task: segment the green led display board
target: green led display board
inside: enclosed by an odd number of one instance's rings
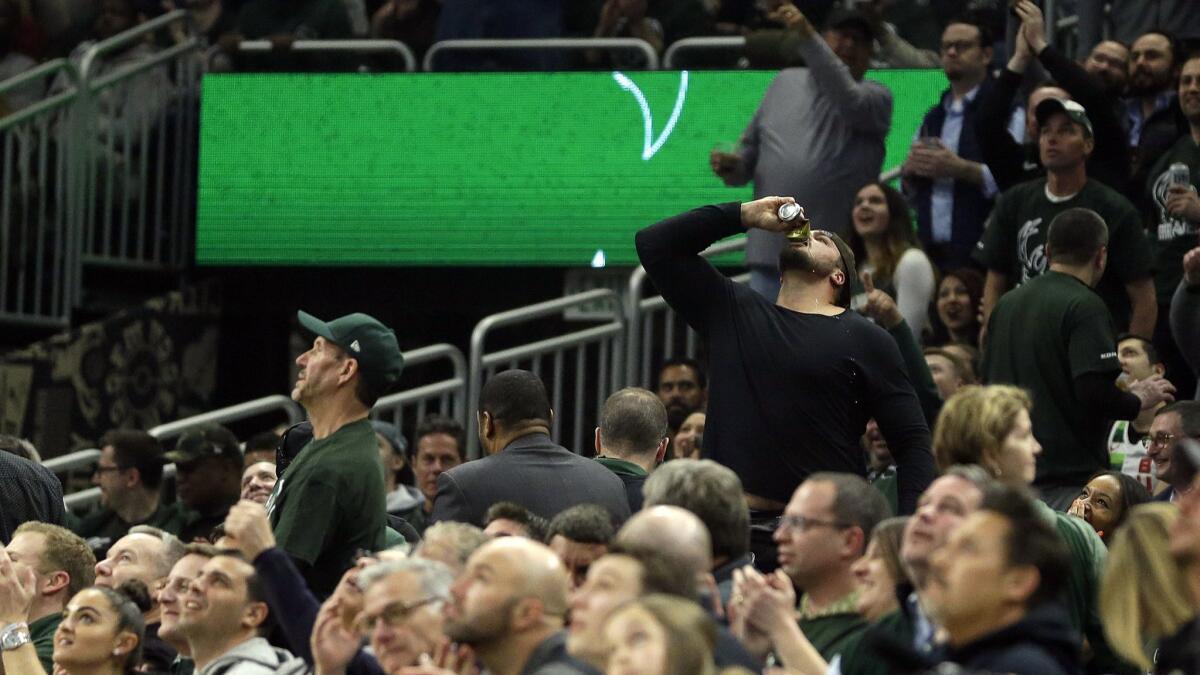
[[[750,198],[750,187],[726,188],[709,170],[707,157],[716,142],[735,142],[750,120],[775,72],[751,71],[428,74],[231,74],[206,76],[203,85],[196,250],[199,265],[589,265],[601,250],[608,265],[636,265],[633,234],[647,224],[697,205]],[[884,168],[900,164],[922,117],[946,84],[941,71],[874,71],[868,74],[894,92],[895,108]]]

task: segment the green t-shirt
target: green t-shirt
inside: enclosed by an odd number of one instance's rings
[[[1169,184],[1168,167],[1174,163],[1183,163],[1189,167],[1192,187],[1200,190],[1200,148],[1190,134],[1181,138],[1155,164],[1148,175],[1147,186],[1151,207],[1149,235],[1154,252],[1156,290],[1159,306],[1168,306],[1182,276],[1182,259],[1185,253],[1200,244],[1198,224],[1167,213],[1165,206]]]
[[[362,549],[377,551],[385,546],[386,498],[375,434],[366,418],[343,426],[326,438],[312,441],[303,448],[277,483],[267,505],[278,547],[309,567],[304,572],[311,589],[320,597],[326,597],[332,592],[344,571],[353,565],[356,552]]]
[[[839,613],[808,619],[800,619],[798,623],[805,636],[827,662],[843,652],[866,630],[868,623],[857,613]]]
[[[1129,327],[1130,304],[1125,285],[1151,277],[1153,254],[1136,209],[1125,197],[1096,180],[1089,180],[1078,194],[1064,201],[1054,202],[1047,197],[1045,177],[1017,185],[1004,192],[998,199],[975,257],[990,270],[1007,275],[1010,284],[1020,285],[1048,270],[1045,246],[1047,232],[1054,217],[1067,209],[1081,207],[1093,210],[1103,218],[1109,229],[1108,268],[1095,289],[1109,309],[1115,326],[1122,332]]]
[[[45,616],[29,624],[30,636],[38,657],[46,673],[53,673],[53,637],[64,616],[60,612]]]
[[[103,509],[68,523],[72,530],[87,541],[99,559],[114,542],[126,535],[133,526],[140,525],[152,526],[173,534],[178,535],[186,523],[190,513],[178,502],[167,504],[160,503],[155,512],[147,519],[138,523],[126,523],[111,509]]]
[[[909,646],[913,644],[913,629],[911,621],[900,609],[884,616],[858,635],[841,653],[840,674],[845,675],[888,675],[892,670],[887,660],[870,647],[869,634],[885,635],[894,639],[897,643]]]
[[[1085,373],[1099,373],[1115,379],[1120,370],[1116,352],[1116,341],[1107,307],[1093,291],[1075,277],[1059,272],[1046,272],[1001,297],[991,315],[981,371],[987,384],[1013,384],[1031,391],[1033,402],[1031,417],[1034,434],[1044,451],[1037,458],[1037,485],[1083,485],[1091,475],[1108,467],[1106,436],[1111,423],[1099,419],[1075,397],[1074,380]]]

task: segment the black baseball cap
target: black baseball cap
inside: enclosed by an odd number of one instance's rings
[[[376,390],[387,393],[398,383],[404,362],[395,334],[375,318],[363,313],[354,313],[325,322],[303,311],[298,311],[299,322],[307,329],[342,348],[348,356],[358,361],[360,375]]]
[[[173,450],[164,454],[165,459],[176,464],[187,464],[206,457],[232,457],[239,465],[244,459],[238,440],[234,434],[223,426],[213,424],[184,432],[178,440]]]

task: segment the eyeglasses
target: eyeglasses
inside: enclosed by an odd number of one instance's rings
[[[828,527],[836,529],[844,529],[851,526],[835,521],[824,520],[809,518],[799,515],[785,515],[779,518],[778,529],[783,530],[785,529],[803,532],[816,527]]]
[[[1147,447],[1155,446],[1156,445],[1161,447],[1167,445],[1177,438],[1179,437],[1174,434],[1163,432],[1158,433],[1147,437]]]
[[[389,627],[396,627],[408,619],[410,615],[418,609],[431,603],[445,601],[442,597],[431,596],[409,604],[398,602],[387,605],[378,613],[373,615],[361,614],[355,622],[356,630],[361,634],[367,634],[374,630],[380,619]]]
[[[974,41],[948,41],[941,43],[941,52],[944,53],[948,52],[952,49],[961,53],[978,46],[978,42]]]

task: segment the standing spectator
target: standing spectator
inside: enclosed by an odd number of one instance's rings
[[[40,464],[21,458],[7,452],[0,451],[0,544],[7,544],[18,527],[24,522],[37,521],[53,524],[64,524],[66,517],[61,485],[54,473]]]
[[[209,540],[214,528],[223,523],[230,507],[239,500],[241,492],[241,479],[244,460],[237,438],[227,429],[216,424],[183,433],[173,450],[163,456],[175,464],[177,469],[176,492],[180,503],[189,510],[186,522],[177,534],[184,541]]]
[[[939,269],[957,268],[969,263],[971,253],[982,232],[992,201],[999,190],[990,170],[984,162],[977,131],[977,103],[981,88],[994,86],[988,75],[988,65],[992,58],[992,35],[986,26],[970,18],[960,17],[949,22],[941,36],[941,66],[951,86],[941,94],[940,101],[926,113],[902,170],[907,191],[917,211],[917,231],[923,246]],[[919,333],[921,325],[910,322],[910,327]]]
[[[1125,101],[1129,133],[1128,137],[1133,161],[1133,185],[1139,188],[1146,183],[1151,167],[1179,138],[1189,132],[1189,124],[1182,111],[1175,87],[1175,81],[1185,54],[1174,37],[1160,30],[1152,29],[1140,35],[1131,43],[1130,70],[1128,82],[1128,97]]]
[[[572,593],[582,584],[591,565],[608,551],[608,547],[615,533],[611,517],[603,508],[590,504],[582,504],[570,508],[558,514],[549,524],[544,541],[559,557],[569,574]]]
[[[1047,270],[1046,233],[1049,223],[1068,209],[1084,208],[1095,212],[1106,226],[1108,250],[1112,258],[1103,276],[1096,279],[1096,292],[1104,301],[1118,330],[1148,337],[1153,334],[1157,308],[1150,271],[1152,254],[1136,211],[1129,201],[1111,188],[1088,176],[1085,162],[1095,146],[1090,119],[1082,106],[1072,101],[1048,97],[1035,110],[1039,128],[1039,153],[1047,172],[1046,178],[1028,181],[1005,191],[998,201],[976,257],[988,268],[983,301],[983,314],[985,321],[1002,293],[1014,286],[1021,286]]]
[[[667,412],[660,399],[648,390],[637,388],[626,388],[615,393],[607,399],[602,410],[595,438],[596,460],[619,477],[624,484],[630,512],[641,510],[643,486],[650,474],[663,460],[668,444]]]
[[[677,506],[690,512],[701,520],[709,532],[711,543],[711,571],[717,586],[723,606],[728,603],[732,588],[734,570],[756,562],[756,556],[751,553],[752,535],[749,522],[749,513],[743,493],[741,482],[733,471],[710,460],[676,460],[659,468],[646,483],[646,506]],[[760,531],[759,550],[767,554],[762,562],[763,567],[774,567],[774,542],[768,540],[771,531]]]
[[[593,460],[586,459],[556,444],[550,437],[553,415],[544,384],[536,374],[522,370],[509,370],[495,375],[485,383],[480,394],[477,416],[480,442],[487,457],[452,468],[438,477],[438,490],[431,521],[454,520],[480,525],[488,508],[497,501],[512,501],[547,519],[575,504],[595,503],[604,507],[620,522],[630,515],[624,484],[617,476]]]
[[[922,249],[913,230],[908,204],[900,193],[886,184],[873,182],[860,189],[855,197],[851,214],[852,230],[849,243],[862,273],[871,275],[873,285],[893,297],[902,315],[917,342],[929,324],[928,310],[935,286],[935,272],[929,258]],[[855,306],[866,304],[866,293],[855,297]]]
[[[1200,376],[1200,248],[1194,248],[1183,257],[1184,277],[1175,291],[1170,310],[1170,321],[1172,335],[1193,375]],[[1200,398],[1200,387],[1198,387],[1197,398]]]
[[[669,432],[672,437],[677,433],[684,420],[691,414],[704,411],[708,397],[708,386],[706,374],[701,364],[694,359],[686,357],[670,358],[661,365],[655,387],[658,396],[666,408]]]
[[[1101,299],[1091,290],[1104,274],[1110,242],[1104,222],[1095,212],[1084,208],[1071,208],[1058,214],[1049,225],[1045,247],[1050,269],[1002,297],[990,319],[983,361],[983,381],[992,384],[1013,384],[1031,391],[1033,432],[1044,451],[1039,460],[1035,484],[1046,502],[1061,511],[1066,509],[1092,474],[1109,466],[1104,437],[1111,419],[1133,419],[1142,411],[1170,398],[1173,387],[1159,376],[1152,377],[1131,386],[1130,393],[1121,392],[1113,383],[1120,370],[1110,316]]]
[[[1142,410],[1134,420],[1117,420],[1108,435],[1108,446],[1111,466],[1119,466],[1124,473],[1145,485],[1146,489],[1154,491],[1158,484],[1152,468],[1152,462],[1147,455],[1146,438],[1156,413],[1166,402]],[[1119,386],[1143,380],[1154,376],[1165,377],[1165,367],[1152,342],[1141,337],[1128,334],[1124,334],[1117,337],[1117,355],[1122,372],[1118,379]],[[1176,377],[1172,374],[1171,383],[1176,384]]]
[[[1189,0],[1110,0],[1106,2],[1080,2],[1076,4],[1079,21],[1077,33],[1078,47],[1077,57],[1082,59],[1107,31],[1116,40],[1128,45],[1139,36],[1156,28],[1171,26],[1182,37],[1193,43],[1200,41],[1200,17],[1193,12],[1194,7]]]
[[[311,349],[300,355],[296,361],[300,368],[292,398],[304,406],[312,423],[312,438],[277,483],[266,506],[279,547],[291,556],[318,597],[328,596],[345,570],[352,566],[357,549],[383,549],[386,512],[383,481],[379,466],[377,439],[366,415],[378,398],[397,385],[404,362],[393,332],[374,318],[357,312],[326,323],[304,312],[298,312],[301,324],[317,335]]]
[[[1157,479],[1166,486],[1154,496],[1155,501],[1176,502],[1190,489],[1192,477],[1198,468],[1189,462],[1180,447],[1181,441],[1188,439],[1200,439],[1200,401],[1180,401],[1159,409],[1150,428],[1147,453],[1153,462]]]
[[[1173,341],[1170,331],[1170,308],[1171,300],[1183,276],[1183,257],[1195,245],[1200,229],[1200,197],[1196,196],[1200,182],[1200,55],[1185,60],[1180,73],[1177,101],[1187,122],[1190,133],[1184,134],[1157,159],[1148,170],[1145,186],[1149,199],[1149,235],[1155,250],[1155,283],[1159,308],[1158,322],[1155,328],[1154,340],[1182,397],[1191,397],[1197,381],[1180,350],[1188,343]],[[1186,183],[1176,183],[1169,168],[1178,164],[1186,165],[1189,175]]]
[[[100,488],[100,510],[87,516],[72,526],[73,530],[88,541],[98,557],[103,557],[112,542],[124,536],[132,526],[145,524],[171,532],[180,532],[187,516],[178,504],[167,505],[162,502],[160,491],[164,461],[162,448],[158,440],[144,432],[129,430],[111,430],[100,439],[101,454],[92,475],[92,484]]]
[[[416,59],[420,61],[435,39],[441,6],[440,0],[385,0],[371,18],[370,29],[370,36],[375,39],[399,40],[411,48]]]
[[[84,540],[62,527],[34,521],[21,524],[5,549],[18,576],[26,569],[33,571],[33,594],[27,616],[21,619],[26,623],[40,662],[47,673],[53,672],[52,657],[56,630],[63,619],[63,612],[69,599],[93,583],[95,576],[95,557]]]
[[[764,523],[777,518],[797,486],[811,473],[828,470],[866,475],[866,462],[858,444],[868,419],[876,418],[897,461],[900,510],[909,512],[933,474],[927,422],[894,337],[856,312],[847,312],[855,270],[853,253],[837,235],[816,229],[808,241],[783,248],[780,257],[784,285],[775,304],[719,273],[698,254],[711,243],[747,229],[781,234],[793,226],[778,219],[777,210],[791,198],[769,197],[752,202],[703,207],[665,220],[637,233],[638,256],[667,303],[710,343],[710,414],[704,438],[704,456],[734,469],[743,483],[749,505]]]
[[[739,149],[733,153],[714,151],[710,156],[711,170],[728,185],[742,185],[753,179],[755,199],[771,195],[788,195],[805,205],[815,226],[846,235],[848,226],[845,220],[857,188],[877,178],[884,158],[884,140],[891,123],[892,95],[883,85],[862,79],[871,59],[873,35],[870,22],[859,13],[832,15],[822,36],[795,6],[784,2],[772,16],[800,38],[797,46],[808,67],[785,69],[775,78],[742,136]],[[779,254],[784,247],[783,232],[755,228],[748,233],[746,264],[751,270],[751,287],[770,302],[776,301],[780,288]]]
[[[459,421],[444,416],[434,415],[421,420],[414,431],[413,451],[410,457],[416,484],[423,497],[422,502],[408,511],[396,514],[411,524],[418,534],[423,534],[432,514],[437,491],[438,475],[466,461],[466,441],[465,432]]]
[[[1105,95],[1111,99],[1119,98],[1124,96],[1129,74],[1129,60],[1130,54],[1128,45],[1117,40],[1105,40],[1096,44],[1083,62],[1084,69],[1089,74],[1099,79],[1103,84]]]
[[[944,273],[938,287],[935,306],[937,321],[933,323],[932,337],[929,344],[936,346],[946,346],[955,344],[978,345],[978,337],[980,326],[978,318],[982,300],[984,281],[983,276],[974,268],[962,268]]]

